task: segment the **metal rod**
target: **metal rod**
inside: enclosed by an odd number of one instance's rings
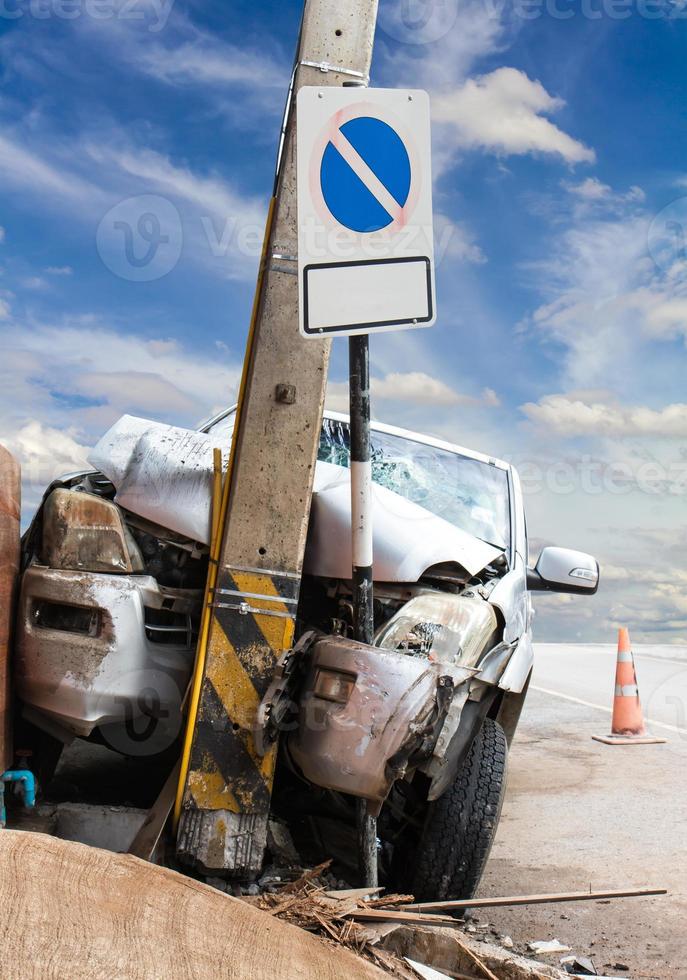
[[[369,339],[367,334],[349,337],[350,448],[352,561],[352,583],[355,639],[371,645],[374,635],[373,598],[373,556],[371,496],[370,405],[369,380]],[[376,887],[378,879],[376,818],[369,815],[367,801],[362,799],[357,802],[357,821],[360,876],[365,886]]]

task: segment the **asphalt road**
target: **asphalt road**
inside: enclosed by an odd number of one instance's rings
[[[537,688],[610,713],[611,709],[615,674],[616,648],[610,645],[562,644],[537,644],[532,684]],[[687,647],[637,646],[633,651],[641,701],[646,719],[657,735],[672,732],[687,738]]]
[[[509,758],[508,789],[501,822],[479,894],[498,895],[654,886],[669,888],[668,896],[482,911],[480,917],[520,946],[528,941],[558,939],[579,954],[591,957],[600,973],[621,976],[687,980],[687,952],[684,941],[687,916],[687,863],[685,859],[685,828],[687,824],[687,734],[681,713],[687,700],[687,660],[680,651],[666,647],[636,652],[640,693],[654,732],[668,738],[667,744],[607,746],[592,740],[591,735],[609,731],[615,655],[611,648],[570,645],[538,645],[533,683]],[[557,966],[560,954],[546,957]],[[622,972],[615,964],[630,967]]]

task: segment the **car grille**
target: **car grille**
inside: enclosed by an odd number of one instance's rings
[[[193,619],[189,614],[170,610],[145,607],[144,612],[145,631],[147,639],[153,643],[192,647],[195,641],[196,635]]]

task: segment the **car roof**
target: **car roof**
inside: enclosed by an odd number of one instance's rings
[[[510,464],[500,459],[421,433],[373,420],[370,424],[372,430],[393,436],[396,436],[457,454],[480,461],[504,470],[511,470]],[[207,432],[210,428],[230,415],[236,410],[236,404],[212,417],[200,426],[200,431]],[[349,423],[349,415],[325,409],[323,417],[336,421]]]

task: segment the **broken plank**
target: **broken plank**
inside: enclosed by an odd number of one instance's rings
[[[364,898],[368,896],[377,895],[384,890],[384,886],[377,886],[379,887],[363,888],[365,887],[336,890],[329,890],[324,892],[325,896],[332,899],[340,900]]]
[[[582,901],[604,900],[631,897],[642,897],[668,894],[666,888],[643,888],[588,892],[578,892],[524,895],[520,896],[485,898],[474,898],[446,901],[415,903],[403,906],[403,911],[423,911],[468,908],[485,908]]]
[[[362,907],[369,908],[383,908],[387,909],[391,907],[405,906],[413,902],[415,896],[407,894],[405,895],[396,894],[375,898],[367,899]]]
[[[457,936],[454,936],[455,942],[466,955],[477,969],[479,969],[488,980],[499,980],[499,979],[475,952]]]
[[[382,922],[399,922],[418,925],[450,925],[457,926],[462,923],[451,916],[428,914],[410,911],[405,908],[397,910],[393,909],[388,910],[359,908],[342,913],[340,917],[349,917],[356,920]]]
[[[156,800],[151,808],[128,849],[128,853],[147,861],[151,861],[167,821],[172,811],[179,777],[181,763],[178,761],[168,776]]]

